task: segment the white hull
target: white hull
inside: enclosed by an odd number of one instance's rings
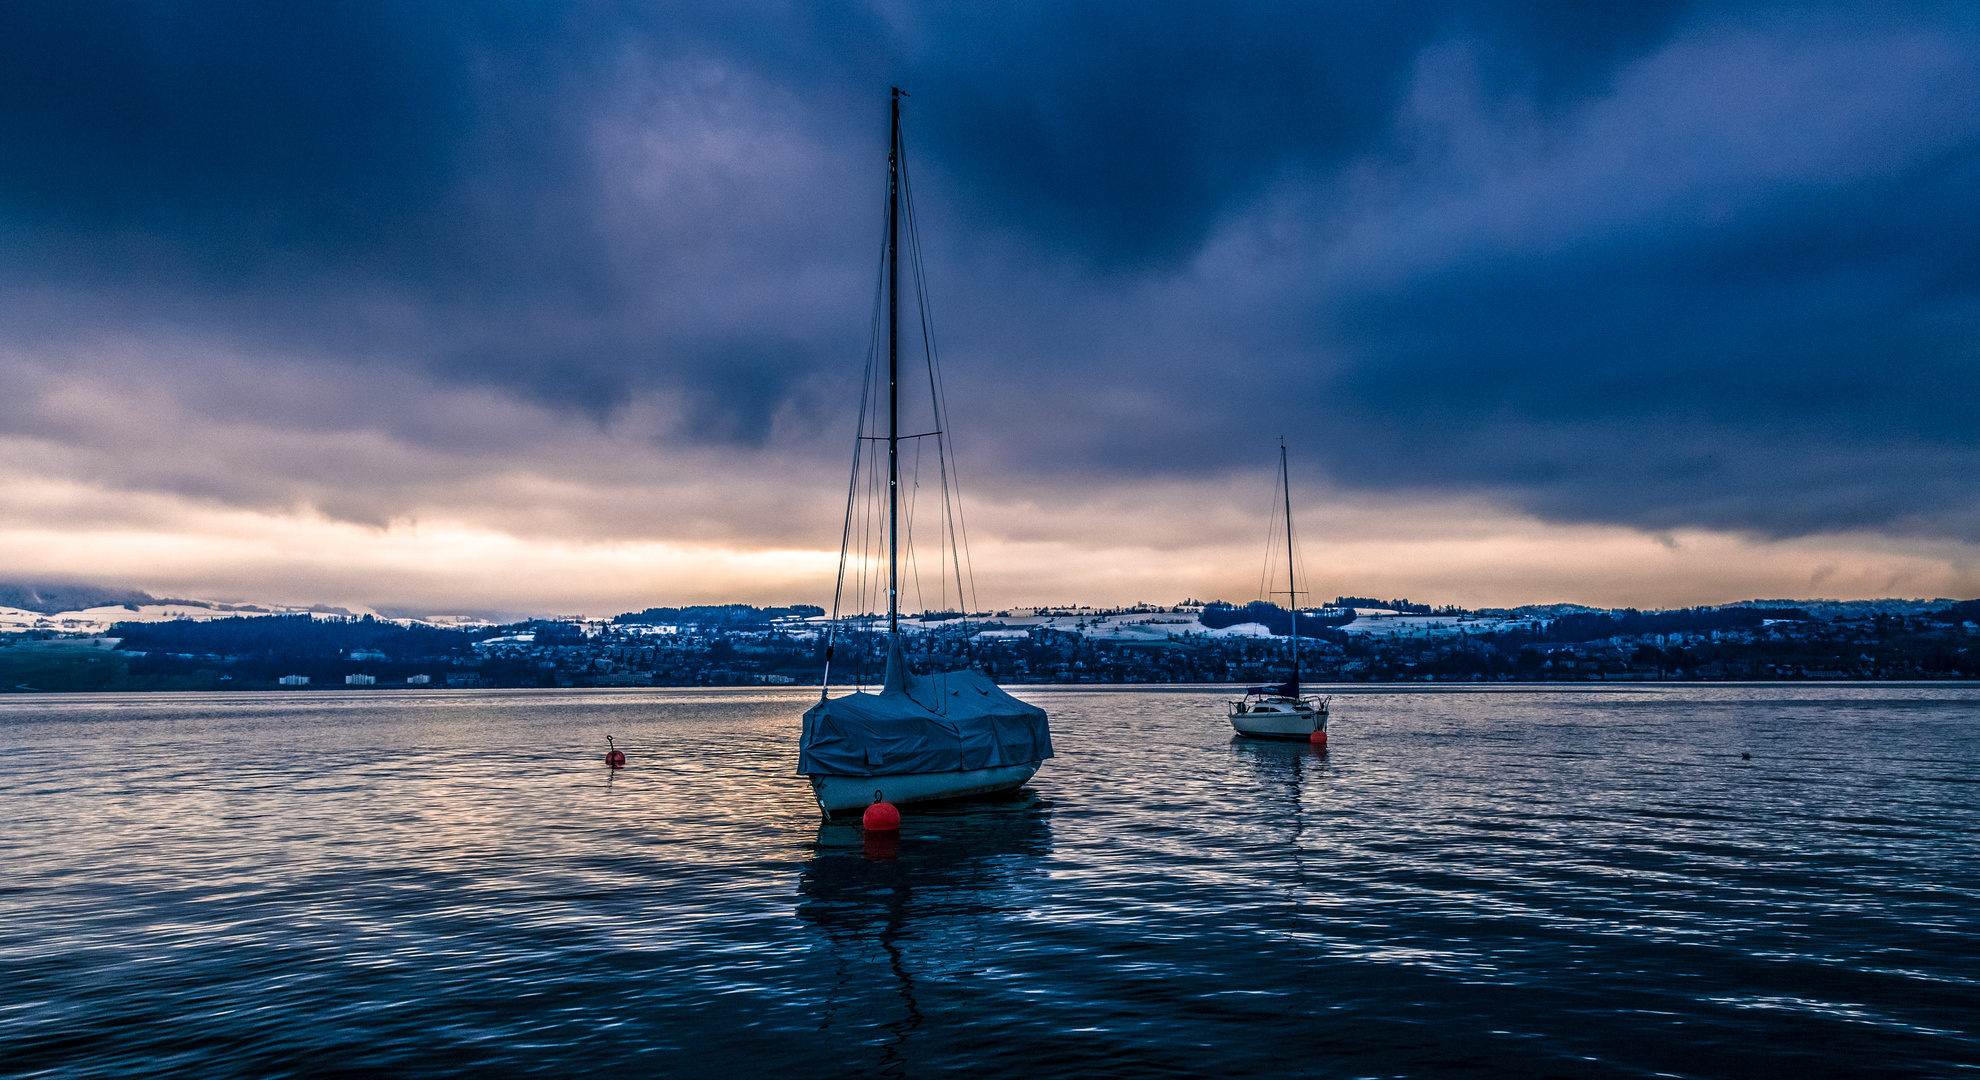
[[[813,775],[809,777],[822,810],[827,814],[862,809],[876,801],[884,801],[897,805],[968,797],[1013,790],[1021,786],[1037,772],[1042,762],[951,772],[884,775],[875,776]]]
[[[1269,702],[1250,705],[1243,703],[1233,706],[1229,718],[1234,729],[1241,735],[1266,738],[1309,739],[1313,733],[1325,731],[1329,712],[1324,704],[1316,708],[1304,703],[1296,705],[1278,702]]]

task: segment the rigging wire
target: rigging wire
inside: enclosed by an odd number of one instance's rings
[[[1296,588],[1301,581],[1310,581],[1305,560],[1299,556],[1296,523],[1288,517],[1284,508],[1289,502],[1290,476],[1284,465],[1279,469],[1267,524],[1266,559],[1261,573],[1258,596],[1269,604],[1273,595],[1281,595],[1271,587],[1276,583],[1277,559],[1281,536],[1287,537],[1286,552],[1294,592],[1288,596],[1286,610],[1293,621],[1291,629],[1296,633],[1299,610],[1298,596],[1306,593]]]
[[[869,398],[865,388],[871,384],[878,351],[878,328],[882,316],[885,263],[885,243],[883,238],[879,262],[876,272],[874,300],[870,322],[874,330],[867,353],[863,375],[859,414],[853,442],[853,460],[849,477],[847,504],[842,527],[841,553],[836,576],[832,613],[827,632],[825,670],[821,682],[821,699],[829,693],[831,663],[841,617],[847,560],[853,528],[853,519],[863,454],[863,435],[866,427]],[[855,605],[863,598],[864,560],[855,576]],[[863,683],[863,659],[855,665],[856,677]],[[855,640],[855,652],[861,654],[860,642]]]
[[[1298,543],[1296,516],[1288,523],[1289,543],[1288,557],[1291,562],[1296,584],[1311,584],[1308,564]],[[1294,617],[1297,618],[1297,595],[1314,595],[1310,588],[1294,596]],[[1289,489],[1290,479],[1289,473],[1285,480]],[[1312,606],[1319,606],[1316,601]]]
[[[1276,563],[1278,540],[1283,531],[1281,518],[1283,471],[1280,470],[1273,489],[1271,507],[1268,517],[1265,550],[1266,556],[1259,583],[1257,594],[1261,600],[1270,604],[1273,593],[1271,587],[1276,581]]]
[[[911,275],[919,310],[930,393],[933,431],[937,444],[941,484],[943,523],[958,592],[957,604],[961,615],[960,629],[965,657],[969,655],[969,615],[977,602],[963,522],[960,480],[954,459],[951,426],[933,324],[934,320],[919,235],[904,146],[900,156],[901,188],[906,215]],[[944,598],[948,581],[948,566],[942,572]],[[965,589],[965,566],[969,585]]]
[[[885,409],[882,396],[888,391],[880,356],[893,314],[886,309],[888,255],[884,229],[854,449],[853,469],[848,484],[848,505],[842,529],[840,561],[827,642],[827,688],[833,643],[838,636],[849,636],[856,644],[855,683],[863,689],[868,660],[885,661],[870,639],[878,635],[875,612],[886,572],[886,480],[872,455],[864,454],[863,443],[885,438],[872,433]],[[939,599],[945,612],[952,571],[957,591],[962,651],[969,657],[969,614],[979,604],[971,561],[941,366],[903,139],[897,150],[897,187],[902,213],[896,240],[896,260],[905,240],[905,264],[920,321],[932,423],[925,436],[934,438],[940,499],[936,506],[938,546],[948,548],[936,558]],[[915,599],[925,615],[928,609],[915,535],[924,458],[920,436],[904,436],[915,440],[915,453],[902,481],[908,487],[898,558],[906,562]]]
[[[917,438],[914,445],[914,457],[908,471],[909,478],[903,547],[903,559],[907,563],[917,605],[925,613],[927,609],[923,592],[914,542],[914,531],[918,501],[922,445]]]

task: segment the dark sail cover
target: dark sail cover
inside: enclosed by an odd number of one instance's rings
[[[820,701],[803,715],[798,773],[872,776],[959,771],[1034,762],[1054,756],[1045,711],[1010,696],[980,672],[966,670],[920,675],[908,674],[896,651],[889,664],[888,680],[880,693],[856,693]]]

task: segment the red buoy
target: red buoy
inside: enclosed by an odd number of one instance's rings
[[[889,803],[877,800],[864,811],[861,824],[867,832],[898,832],[900,825],[900,816],[896,807]]]
[[[1323,730],[1316,730],[1310,734],[1309,739],[1310,743],[1317,749],[1326,750],[1328,739],[1327,733]]]
[[[605,756],[605,761],[609,768],[616,769],[624,767],[625,763],[625,755],[613,746],[613,739],[608,734],[608,752]]]

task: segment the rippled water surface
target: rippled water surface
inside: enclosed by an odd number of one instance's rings
[[[1959,686],[1645,687],[1590,690],[1375,690],[1337,695],[1332,752],[1231,739],[1218,689],[1022,689],[1051,713],[1059,752],[1019,799],[909,812],[892,851],[821,820],[792,767],[802,692],[683,691],[20,696],[1,699],[0,1073],[58,1075],[572,1074],[605,1069],[680,1075],[1017,1075],[1934,1076],[1980,1073],[1980,689]],[[600,764],[608,732],[631,758],[617,775]]]

